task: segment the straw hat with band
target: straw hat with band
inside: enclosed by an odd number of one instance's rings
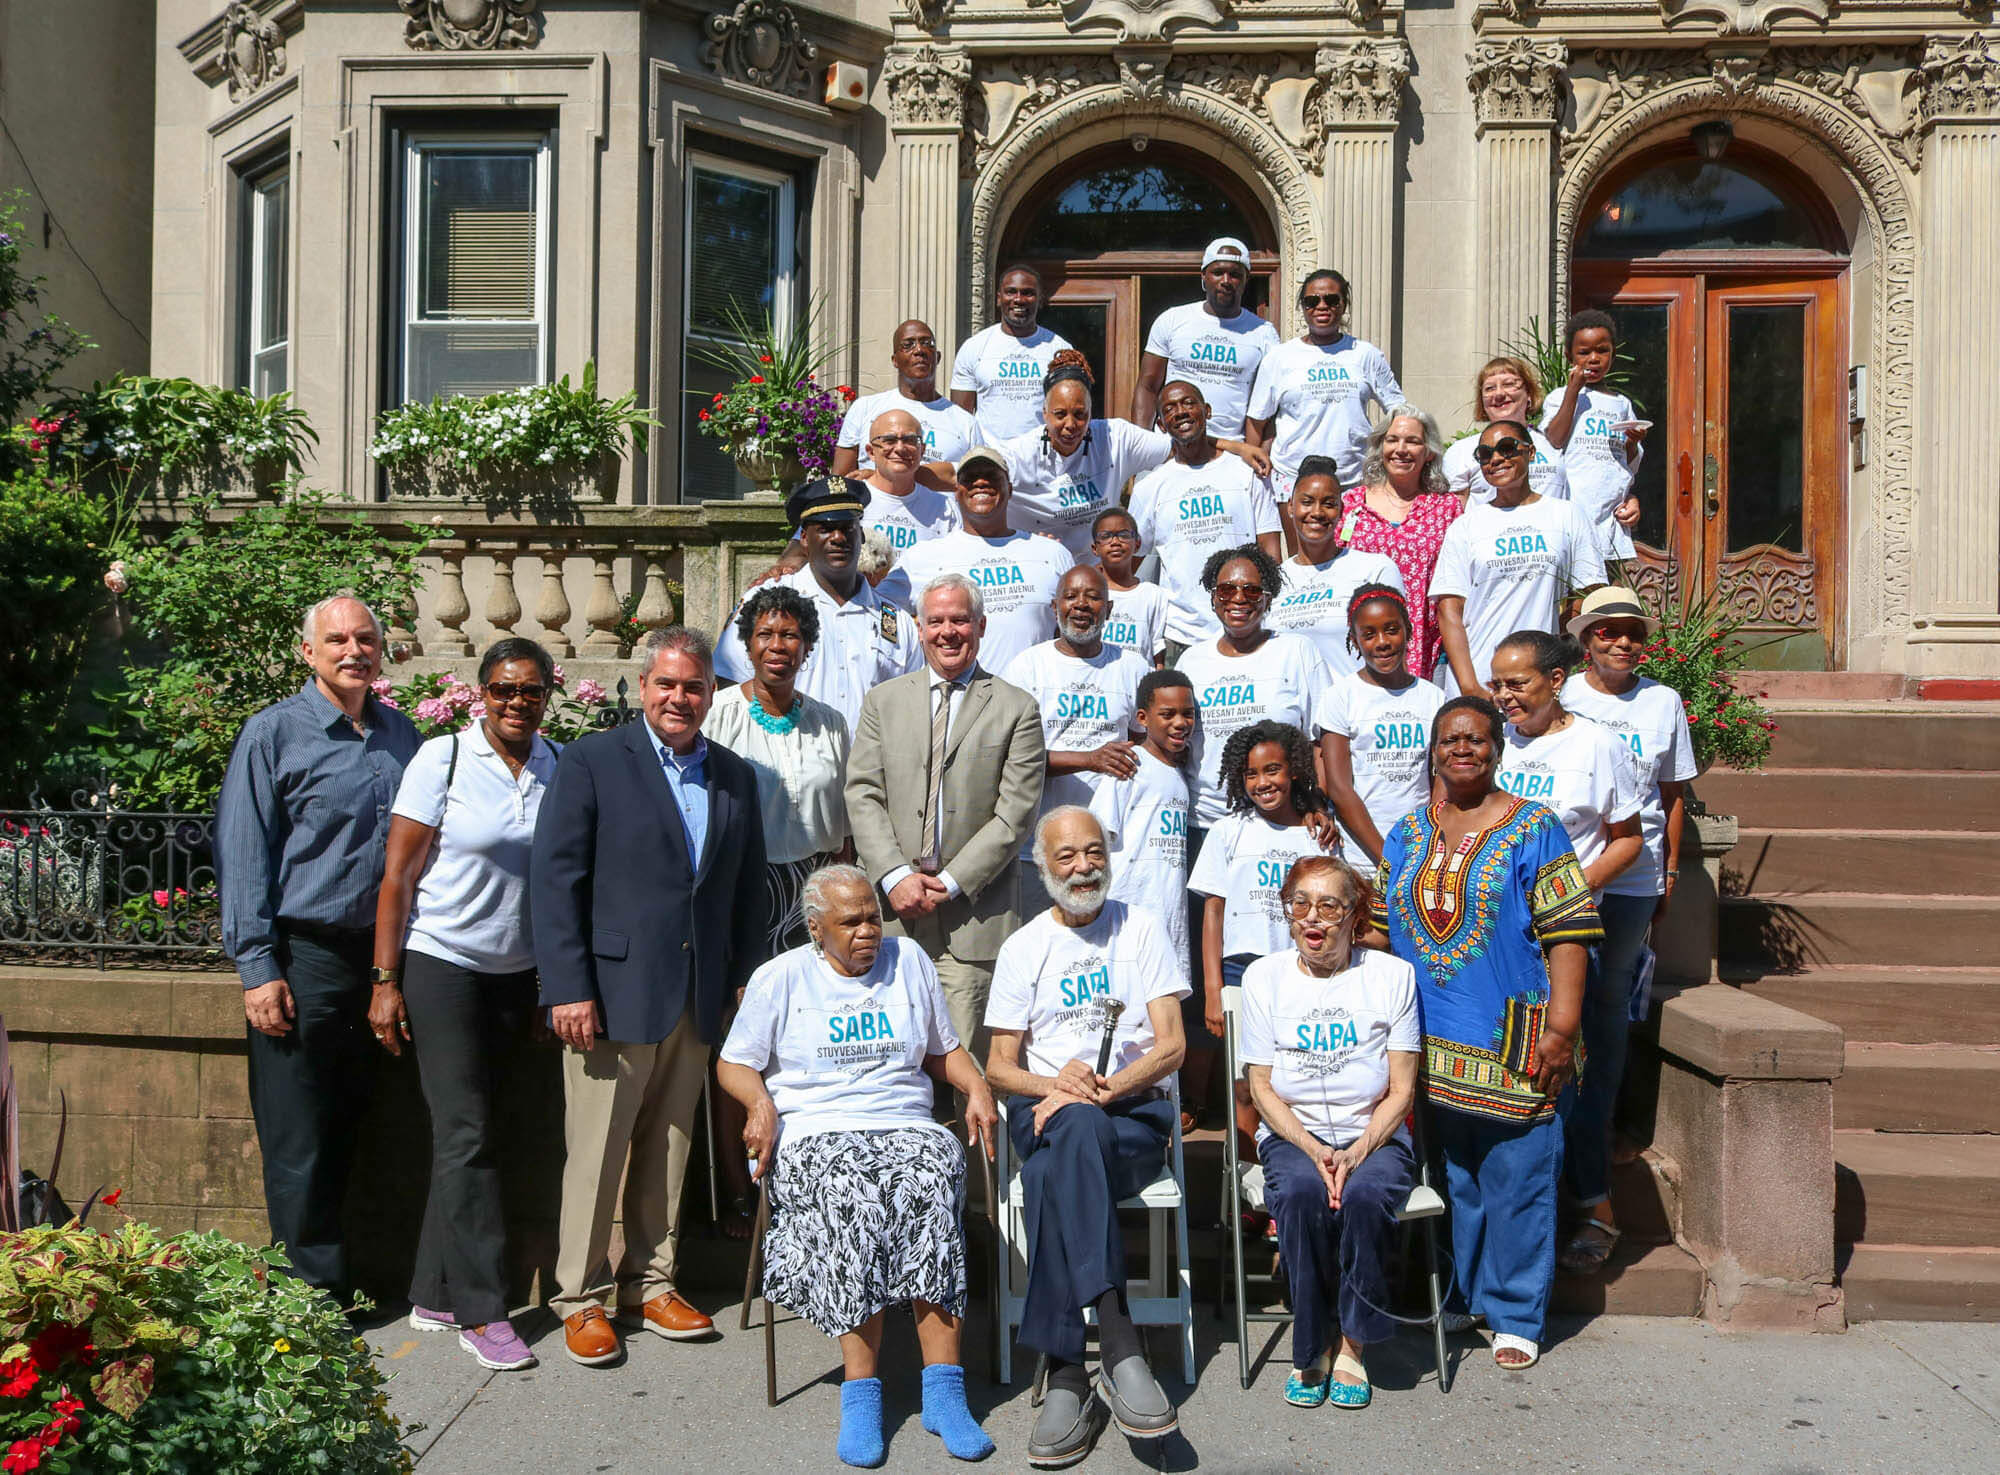
[[[1613,585],[1606,585],[1595,589],[1585,596],[1578,614],[1567,623],[1566,629],[1570,636],[1581,643],[1588,628],[1597,623],[1609,620],[1634,620],[1642,623],[1649,641],[1657,630],[1657,620],[1644,607],[1631,590]]]

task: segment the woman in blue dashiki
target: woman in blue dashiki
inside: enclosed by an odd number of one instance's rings
[[[1373,904],[1374,926],[1392,951],[1415,968],[1425,1036],[1425,1090],[1447,1169],[1457,1301],[1492,1327],[1495,1361],[1511,1371],[1532,1366],[1538,1356],[1555,1269],[1558,1187],[1564,1142],[1557,1101],[1575,1076],[1588,947],[1603,935],[1592,898],[1562,824],[1546,806],[1509,795],[1495,783],[1504,740],[1502,715],[1483,697],[1458,697],[1442,705],[1433,723],[1429,756],[1437,787],[1432,803],[1398,823],[1385,840]]]

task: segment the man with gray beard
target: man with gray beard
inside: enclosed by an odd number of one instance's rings
[[[1109,898],[1110,863],[1103,829],[1088,809],[1061,804],[1036,825],[1032,858],[1052,905],[1031,919],[999,949],[985,1022],[991,1034],[987,1079],[1006,1104],[1010,1143],[1021,1164],[1028,1283],[1018,1341],[1047,1358],[1046,1395],[1027,1448],[1029,1464],[1058,1469],[1084,1458],[1110,1419],[1132,1438],[1159,1439],[1177,1427],[1176,1412],[1153,1376],[1126,1303],[1124,1253],[1115,1205],[1156,1178],[1166,1160],[1174,1119],[1165,1083],[1185,1054],[1179,1002],[1190,990],[1159,914]],[[1099,1365],[1094,1390],[1085,1366],[1085,1308],[1094,1308],[1099,1326]]]
[[[1150,660],[1135,651],[1106,643],[1102,637],[1110,606],[1109,586],[1101,568],[1079,565],[1061,576],[1052,604],[1058,636],[1019,653],[997,674],[1035,699],[1041,715],[1047,761],[1041,811],[1045,814],[1064,804],[1089,806],[1098,784],[1129,781],[1138,770],[1131,734],[1139,684],[1152,669]],[[1024,920],[1047,908],[1051,902],[1040,881],[1030,839],[1020,855],[1018,913]]]

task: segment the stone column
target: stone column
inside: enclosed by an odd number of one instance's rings
[[[1503,41],[1479,41],[1468,55],[1468,84],[1475,97],[1477,150],[1476,223],[1470,227],[1478,236],[1475,323],[1479,338],[1474,350],[1479,361],[1524,333],[1532,316],[1550,329],[1555,268],[1552,236],[1554,143],[1562,112],[1567,52],[1564,43],[1519,36]]]
[[[1315,57],[1318,121],[1325,129],[1323,176],[1327,245],[1319,263],[1300,263],[1300,273],[1317,265],[1330,265],[1348,277],[1354,298],[1349,314],[1349,331],[1392,351],[1396,329],[1394,234],[1396,219],[1395,130],[1412,59],[1408,45],[1400,38],[1319,46]]]
[[[2000,422],[1990,413],[1993,385],[2000,380],[2000,300],[1992,270],[1993,241],[2000,230],[2000,36],[1974,35],[1929,41],[1922,64],[1924,141],[1918,295],[1922,313],[1920,399],[1924,423],[1951,431],[1923,436],[1925,464],[1920,477],[1924,585],[1934,624],[1987,628],[1987,639],[2000,642],[2000,499],[1995,497],[1993,468],[2000,459]]]
[[[897,269],[896,319],[917,318],[931,325],[942,354],[949,354],[960,338],[959,137],[963,123],[965,95],[972,78],[971,60],[965,51],[926,44],[890,50],[883,65],[898,165],[901,224]]]

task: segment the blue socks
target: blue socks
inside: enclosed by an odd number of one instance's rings
[[[924,1429],[940,1436],[949,1454],[960,1460],[981,1460],[994,1453],[995,1444],[972,1415],[966,1403],[964,1369],[959,1364],[934,1364],[923,1367],[922,1377],[922,1424]]]
[[[838,1458],[847,1465],[860,1467],[876,1467],[884,1463],[886,1455],[883,1427],[882,1385],[878,1377],[843,1381],[841,1393],[841,1417],[837,1448]]]

